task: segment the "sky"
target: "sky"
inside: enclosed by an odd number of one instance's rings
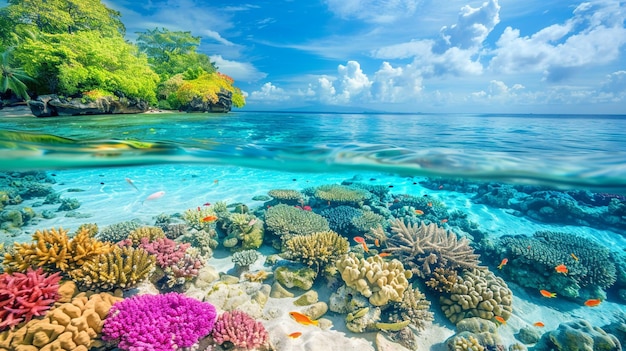
[[[104,0],[105,5],[121,12],[128,39],[133,40],[138,32],[162,26],[170,30],[188,31],[202,38],[198,51],[209,55],[223,73],[230,75],[246,97],[246,110],[277,110],[309,106],[309,108],[371,110],[396,112],[543,113],[603,113],[626,114],[626,0],[569,1],[565,0],[321,0],[252,0],[247,1],[155,0]]]

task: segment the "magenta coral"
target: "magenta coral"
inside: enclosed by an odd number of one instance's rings
[[[216,321],[216,311],[213,305],[190,298],[178,293],[170,293],[162,295],[146,295],[134,296],[113,305],[104,323],[102,331],[104,340],[117,340],[119,349],[137,351],[169,351],[192,346],[201,338],[210,333]]]
[[[156,261],[159,266],[163,268],[170,267],[177,264],[185,255],[186,251],[190,247],[190,243],[180,244],[168,238],[161,238],[149,243],[147,238],[142,238],[141,241],[140,247],[145,249],[150,253],[156,255]]]
[[[227,342],[231,343],[236,347],[251,350],[260,347],[267,347],[269,343],[269,337],[267,332],[262,324],[244,312],[236,310],[229,312],[225,312],[218,317],[213,331],[212,336],[216,343],[221,345]]]
[[[4,273],[0,275],[0,330],[8,328],[12,328],[22,322],[29,322],[33,317],[42,315],[59,299],[58,288],[59,290],[60,273],[56,273],[51,275],[44,273],[42,267],[35,270],[29,267],[26,273],[19,273],[17,272],[12,274]]]

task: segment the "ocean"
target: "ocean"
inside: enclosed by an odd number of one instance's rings
[[[196,275],[173,287],[147,282],[122,292],[125,299],[147,292],[163,294],[172,290],[214,304],[221,311],[241,309],[265,325],[270,343],[257,349],[291,350],[355,349],[363,350],[416,349],[425,350],[469,349],[472,339],[459,328],[460,320],[473,318],[488,321],[491,338],[475,336],[484,349],[567,350],[549,343],[573,328],[608,343],[626,338],[626,116],[614,115],[324,113],[240,111],[224,114],[186,114],[167,112],[136,115],[111,115],[40,118],[7,109],[0,111],[0,239],[9,254],[14,243],[30,243],[36,230],[63,228],[73,233],[85,222],[98,225],[97,239],[120,223],[134,222],[138,226],[197,225],[214,232],[212,252],[201,255],[203,265],[216,271],[216,280],[199,284]],[[286,286],[277,272],[282,266],[293,273],[308,265],[302,257],[286,251],[288,237],[303,235],[312,214],[328,222],[328,228],[346,240],[356,263],[399,260],[407,272],[410,289],[423,293],[430,306],[405,328],[389,329],[384,323],[403,323],[402,295],[380,304],[366,298],[386,290],[369,281],[371,292],[355,292],[353,307],[336,307],[341,287],[358,288],[342,275],[328,273],[348,256],[330,255],[323,274],[318,262],[309,288]],[[233,254],[246,248],[225,243],[233,237],[233,214],[246,215],[251,227],[258,226],[265,236],[255,249],[260,258],[242,269],[234,263]],[[462,280],[485,279],[488,292],[479,293],[485,300],[473,306],[452,303],[465,298],[451,285],[446,289],[444,271]],[[316,304],[325,303],[326,311],[313,317],[328,321],[323,327],[298,323],[288,312],[307,310],[293,303],[307,291],[316,291]],[[419,225],[432,225],[453,238],[443,248],[434,236],[411,244],[425,248],[426,254],[407,253],[407,242],[397,239]],[[225,276],[236,279],[228,283],[231,289],[243,289],[246,302],[233,307],[226,293],[210,297]],[[270,212],[294,208],[307,215],[293,214],[290,232],[281,237]],[[261,303],[255,301],[258,292],[248,284],[267,285],[273,292]],[[115,341],[103,345],[94,334],[91,349],[113,349]],[[250,274],[270,273],[264,281],[250,283]],[[275,297],[276,282],[283,282],[285,297]],[[196,246],[198,240],[183,235],[175,240]],[[379,224],[384,236],[377,237],[370,229]],[[217,203],[227,206],[228,212],[213,211]],[[481,256],[476,262],[463,249]],[[194,212],[210,215],[193,220]],[[400,222],[410,226],[405,232],[398,228]],[[425,263],[436,255],[440,263]],[[216,223],[202,227],[204,218]]]

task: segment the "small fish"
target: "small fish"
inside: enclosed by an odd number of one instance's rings
[[[448,219],[442,219],[440,222],[443,224],[448,222]]]
[[[433,206],[432,202],[428,202],[427,205],[428,207],[432,207]]]
[[[365,243],[365,239],[364,238],[359,236],[355,236],[354,239],[354,241],[358,243],[363,244]]]
[[[441,185],[437,188],[440,190],[444,188],[444,187],[445,186]]]
[[[506,324],[506,320],[503,317],[499,316],[495,316],[495,318],[498,322],[502,324]]]
[[[305,211],[312,211],[312,207],[308,205],[305,205],[301,208]]]
[[[550,292],[546,290],[540,290],[541,295],[547,298],[554,298],[556,297],[556,293]]]
[[[148,196],[144,201],[149,201],[158,199],[165,195],[165,191],[158,191]]]
[[[369,249],[365,243],[361,243],[362,246],[364,251],[367,253],[369,252]]]
[[[568,271],[567,267],[563,264],[561,264],[557,266],[556,265],[555,270],[556,272],[565,274],[565,276],[568,272]]]
[[[200,213],[201,209],[199,205],[197,208],[197,212],[198,210]]]
[[[599,305],[602,301],[599,299],[589,299],[584,302],[584,304],[585,306],[590,307],[594,307]]]
[[[415,212],[414,213],[419,216],[423,215],[425,213],[421,210],[417,209],[413,211]]]
[[[253,218],[248,222],[248,226],[252,226],[257,223],[257,218]]]
[[[219,218],[213,215],[208,215],[210,216],[207,216],[201,219],[201,222],[212,222],[218,219]]]
[[[329,207],[331,205],[331,201],[328,201],[327,204]]]
[[[387,257],[391,255],[391,254],[387,252],[386,252],[379,253],[379,256],[382,257]]]
[[[293,312],[289,312],[289,315],[298,323],[304,325],[313,325],[318,326],[319,324],[318,320],[313,320],[309,317],[299,312],[291,311]]]
[[[540,327],[545,327],[545,324],[543,322],[539,321],[534,323],[533,322],[533,326]]]
[[[139,190],[134,183],[130,178],[125,178],[126,182],[134,188],[135,190],[139,191]]]
[[[220,182],[218,181],[220,180],[216,179],[212,182],[216,185]]]
[[[293,332],[295,333],[288,334],[288,337],[295,339],[301,336],[302,334],[302,332]]]
[[[202,205],[204,206],[208,206],[206,207],[211,206],[211,203],[207,202]]]
[[[576,261],[580,260],[579,259],[574,253],[572,253],[570,254],[572,258]]]
[[[376,247],[380,247],[380,243],[379,239],[375,239],[374,242],[374,243]]]
[[[504,258],[498,266],[497,268],[499,269],[503,269],[501,268],[508,263],[508,258]]]

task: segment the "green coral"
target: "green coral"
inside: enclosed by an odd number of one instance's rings
[[[278,247],[282,246],[282,243],[294,236],[299,235],[306,235],[317,232],[327,231],[330,229],[327,220],[323,217],[311,211],[305,211],[289,205],[281,204],[268,208],[265,214],[265,222],[267,232],[283,240],[278,243]]]
[[[501,339],[497,332],[497,326],[494,322],[477,317],[472,317],[461,320],[456,326],[456,334],[447,339],[445,343],[450,350],[503,350],[505,349]],[[454,346],[456,348],[450,348]]]
[[[104,228],[98,233],[96,237],[100,240],[115,243],[127,239],[131,231],[132,231],[142,226],[141,223],[134,221],[119,222],[121,223],[112,224]]]
[[[386,261],[378,255],[370,257],[366,259],[358,258],[352,252],[339,259],[336,265],[343,280],[347,286],[355,289],[368,298],[370,303],[375,306],[382,306],[392,301],[401,303],[404,292],[409,286],[408,280],[412,275],[410,271],[405,270],[401,262],[395,259],[390,261]]]
[[[304,200],[304,196],[300,191],[291,189],[273,189],[268,192],[269,196],[273,198],[273,199],[276,204],[281,203],[292,205],[300,204]]]
[[[214,209],[214,206],[205,207],[194,209],[188,209],[183,213],[182,217],[186,224],[191,228],[198,230],[210,231],[210,230],[215,228],[217,219],[220,218]]]
[[[138,246],[144,238],[149,242],[156,241],[154,240],[165,238],[165,234],[163,230],[159,227],[147,226],[144,226],[137,228],[130,232],[128,239],[131,240],[134,246]]]
[[[333,231],[326,231],[305,235],[295,236],[285,242],[285,251],[283,254],[284,258],[301,262],[313,268],[318,271],[324,266],[335,260],[340,256],[348,252],[349,246],[348,240]]]
[[[365,200],[371,196],[370,193],[362,189],[354,188],[347,186],[335,184],[330,184],[326,185],[322,185],[316,188],[313,196],[317,199],[324,203],[328,202],[333,205],[347,205],[357,207],[362,207]]]
[[[200,254],[201,255],[206,258],[210,258],[213,254],[213,250],[218,246],[217,235],[216,229],[211,229],[208,231],[192,229],[176,239],[177,242],[182,242],[191,244],[191,246],[198,249]]]
[[[372,211],[363,211],[362,215],[352,218],[351,222],[355,229],[362,234],[370,232],[372,228],[385,227],[385,217]]]
[[[284,286],[288,288],[299,288],[303,290],[310,290],[312,287],[316,277],[317,277],[317,273],[309,267],[292,267],[282,266],[275,269],[274,276],[277,282]]]
[[[246,250],[259,248],[262,245],[264,237],[264,225],[262,221],[253,215],[245,213],[235,213],[230,215],[226,221],[229,224],[225,224],[227,236],[223,241],[223,245],[226,247],[231,248],[231,250],[238,249]]]
[[[254,250],[245,250],[243,251],[237,252],[232,255],[231,259],[235,266],[242,268],[246,268],[253,264],[259,257],[259,253]]]

